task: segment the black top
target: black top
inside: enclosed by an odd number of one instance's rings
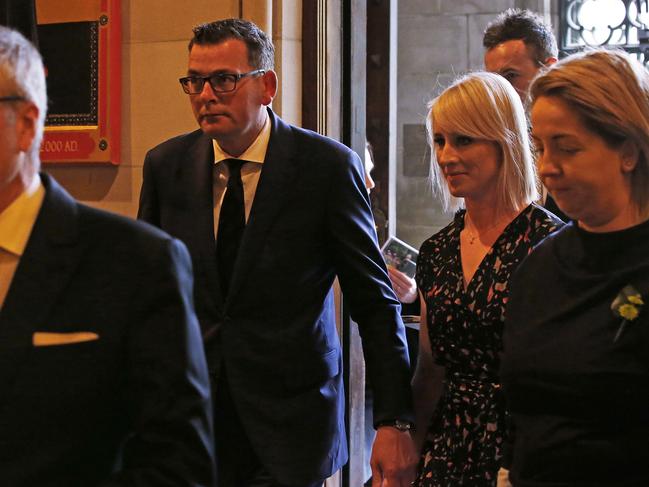
[[[540,244],[519,268],[513,279],[510,303],[507,310],[501,377],[507,398],[515,432],[510,477],[516,487],[565,486],[649,486],[649,312],[640,305],[636,305],[639,315],[627,324],[618,342],[613,342],[623,320],[611,310],[612,303],[623,288],[631,284],[641,295],[645,303],[649,303],[649,222],[621,231],[606,233],[590,233],[578,228],[574,221]]]

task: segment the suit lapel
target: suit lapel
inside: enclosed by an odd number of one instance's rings
[[[77,204],[56,182],[45,175],[41,175],[46,191],[43,203],[23,255],[20,260],[0,314],[0,343],[3,365],[0,369],[0,389],[7,391],[12,379],[18,371],[22,362],[32,349],[32,336],[34,331],[44,329],[50,310],[67,284],[81,258],[82,248],[79,241]]]
[[[194,269],[194,273],[204,271],[211,295],[216,297],[218,304],[223,302],[216,257],[216,247],[214,237],[213,190],[213,177],[214,155],[212,139],[206,136],[201,136],[193,145],[188,152],[186,158],[178,168],[181,182],[177,186],[185,191],[191,191],[195,194],[187,195],[190,200],[189,211],[198,213],[188,216],[188,238],[194,241],[196,252],[199,257],[198,261],[207,263],[207,269]],[[185,176],[188,181],[184,182]]]
[[[271,121],[271,135],[254,200],[238,254],[229,294],[228,301],[237,293],[264,243],[270,227],[285,203],[287,197],[289,193],[288,189],[294,180],[296,169],[294,158],[295,151],[293,134],[291,128],[275,115],[272,111],[268,110]]]

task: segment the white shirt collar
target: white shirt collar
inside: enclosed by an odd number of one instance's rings
[[[45,189],[37,173],[28,186],[5,210],[0,213],[0,248],[20,257],[24,252],[26,246],[33,227],[35,223],[45,195]]]
[[[240,156],[235,158],[247,162],[254,162],[262,164],[265,158],[271,134],[271,127],[270,118],[266,113],[266,120],[264,125],[258,136],[253,142]],[[234,158],[233,156],[222,150],[217,141],[213,138],[213,143],[215,159],[215,164],[223,160]]]

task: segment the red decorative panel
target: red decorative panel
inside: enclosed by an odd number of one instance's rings
[[[41,149],[41,158],[44,162],[87,163],[105,163],[120,164],[121,98],[121,31],[120,0],[36,0],[39,47],[46,65],[49,103],[44,140]]]

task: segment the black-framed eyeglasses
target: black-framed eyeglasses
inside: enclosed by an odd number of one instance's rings
[[[22,96],[16,95],[12,95],[8,96],[0,97],[0,102],[7,102],[22,101],[26,101],[26,98]]]
[[[178,79],[183,89],[186,94],[198,94],[202,92],[205,82],[209,82],[212,89],[215,93],[224,93],[236,90],[237,82],[243,78],[258,75],[263,75],[266,71],[262,69],[259,69],[248,72],[239,74],[229,73],[218,73],[207,76],[189,76]]]

